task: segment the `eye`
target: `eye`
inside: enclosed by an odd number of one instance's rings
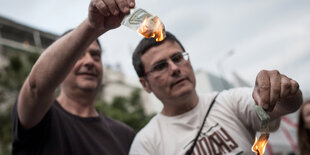
[[[91,56],[92,56],[94,60],[98,61],[101,60],[101,54],[98,52],[91,52]]]
[[[163,63],[159,63],[154,66],[151,71],[153,72],[156,71],[161,71],[168,67],[168,63],[166,62],[161,62]]]
[[[171,56],[171,60],[175,63],[176,63],[180,62],[184,59],[182,54],[180,53],[176,55],[175,54],[172,58]]]

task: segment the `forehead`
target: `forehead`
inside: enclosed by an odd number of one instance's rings
[[[168,58],[169,57],[175,53],[178,52],[183,52],[182,48],[181,47],[176,41],[171,41],[169,40],[158,46],[153,47],[147,50],[141,57],[141,59],[143,63],[145,66],[153,64],[158,61],[164,59]]]
[[[94,43],[93,41],[87,49],[88,50],[95,50],[100,52],[101,54],[101,50],[97,42],[95,40]]]
[[[302,113],[304,116],[308,113],[310,112],[310,103],[305,103],[307,104],[303,105],[302,109]]]
[[[306,103],[303,108],[305,112],[306,111],[310,111],[310,103]]]

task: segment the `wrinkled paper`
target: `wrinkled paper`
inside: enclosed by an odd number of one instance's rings
[[[149,18],[154,16],[143,9],[139,8],[137,9],[135,9],[131,10],[131,14],[130,14],[127,16],[125,16],[121,24],[126,26],[134,30],[138,30],[143,22],[145,18]]]
[[[270,117],[267,113],[262,107],[262,106],[255,105],[254,108],[258,116],[261,121],[261,123],[260,132],[269,133],[269,125]]]

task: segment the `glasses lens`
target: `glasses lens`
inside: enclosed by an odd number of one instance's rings
[[[185,60],[184,59],[182,53],[179,53],[177,54],[172,57],[171,58],[172,61],[176,64],[181,62]]]
[[[184,60],[188,61],[189,59],[189,54],[185,52],[183,54],[182,52]]]
[[[169,67],[168,66],[167,62],[162,62],[160,63],[159,63],[153,66],[151,70],[151,72],[155,72],[165,70],[165,68]]]
[[[154,65],[151,69],[149,73],[155,76],[165,73],[168,70],[169,66],[169,65],[167,61],[163,61],[161,62],[160,62]],[[176,54],[170,58],[174,64],[178,65],[182,64],[187,61],[189,60],[189,56],[188,53],[184,52],[181,52]]]

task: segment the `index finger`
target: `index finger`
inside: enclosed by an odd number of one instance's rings
[[[290,81],[291,85],[291,88],[290,95],[294,95],[298,92],[299,88],[299,85],[297,81],[291,79]]]
[[[107,7],[110,11],[110,13],[114,15],[115,16],[119,14],[119,9],[116,3],[116,1],[112,0],[102,0]]]
[[[116,3],[118,7],[121,11],[122,13],[127,14],[130,12],[129,7],[129,2],[128,4],[127,0],[116,0]]]
[[[258,104],[259,105],[263,106],[264,109],[268,111],[271,110],[268,108],[270,108],[269,104],[270,100],[270,81],[268,73],[266,71],[262,71],[257,75],[255,87],[254,91],[256,91],[256,96],[255,94]]]
[[[103,1],[96,1],[94,5],[96,6],[98,11],[103,15],[105,16],[109,16],[110,14],[107,7]]]
[[[135,0],[127,0],[128,3],[130,8],[134,8],[135,6]]]
[[[269,108],[270,112],[274,107],[275,106],[277,101],[279,100],[281,92],[281,76],[279,72],[280,71],[274,70],[272,71],[270,71],[268,75],[269,75],[270,87],[270,95]]]

